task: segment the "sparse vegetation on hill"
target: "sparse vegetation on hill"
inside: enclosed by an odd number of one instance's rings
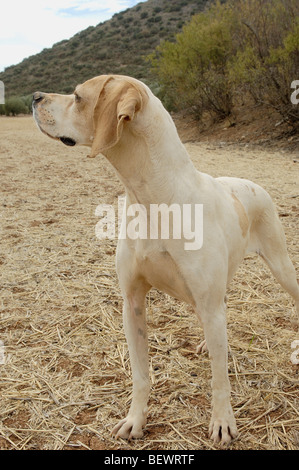
[[[69,40],[62,41],[36,55],[24,60],[18,65],[6,68],[4,72],[0,74],[0,78],[5,84],[7,97],[26,95],[40,89],[46,92],[71,93],[77,84],[97,75],[110,73],[125,74],[147,81],[150,67],[144,58],[164,39],[173,39],[191,17],[205,7],[208,0],[156,0],[150,0],[120,13],[114,15],[112,19],[94,27],[90,27],[74,36]]]

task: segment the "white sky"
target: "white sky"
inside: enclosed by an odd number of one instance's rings
[[[0,3],[0,73],[6,67],[20,62],[25,58],[35,54],[63,39],[68,39],[78,32],[83,30],[90,26],[94,26],[111,18],[115,14],[146,0],[23,0],[7,0]]]

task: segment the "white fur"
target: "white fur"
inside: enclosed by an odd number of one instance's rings
[[[133,79],[115,76],[109,79],[109,87],[104,84],[106,96],[113,93],[114,82],[128,81],[146,97],[141,108],[124,125],[119,141],[103,152],[115,169],[126,190],[126,207],[137,202],[149,210],[150,204],[204,204],[203,247],[196,252],[184,250],[184,240],[140,240],[120,239],[117,250],[117,271],[124,300],[124,327],[129,348],[133,377],[133,397],[128,416],[114,428],[113,433],[123,438],[138,438],[142,436],[147,414],[147,405],[150,386],[149,381],[145,297],[152,286],[192,305],[203,328],[206,341],[199,349],[208,348],[212,366],[212,414],[209,431],[214,442],[229,443],[238,433],[230,401],[230,387],[227,369],[226,305],[224,300],[228,285],[247,252],[256,252],[265,260],[275,277],[294,299],[299,314],[299,289],[294,268],[287,253],[284,233],[276,211],[270,197],[265,190],[250,181],[236,178],[213,178],[196,170],[185,148],[181,142],[172,119],[160,102],[144,84]],[[90,145],[96,130],[93,126],[93,114],[97,100],[97,83],[104,79],[100,77],[80,86],[80,92],[88,96],[90,107],[81,112],[74,102],[74,96],[45,95],[44,100],[34,106],[35,119],[42,130],[54,138],[62,135],[75,139],[79,144]]]

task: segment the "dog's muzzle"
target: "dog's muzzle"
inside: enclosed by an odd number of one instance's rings
[[[46,95],[47,94],[38,91],[33,94],[32,105],[33,111],[35,114],[38,103],[40,103],[45,99]],[[39,126],[44,133],[55,139],[58,139],[63,143],[68,146],[75,146],[77,142],[73,139],[69,137],[61,136],[63,137],[55,136],[51,135],[43,130],[40,124],[39,125]]]

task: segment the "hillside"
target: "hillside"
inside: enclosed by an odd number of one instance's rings
[[[76,84],[94,76],[105,73],[127,74],[146,81],[149,73],[149,65],[143,57],[152,52],[161,40],[173,38],[175,34],[181,31],[183,25],[196,13],[203,9],[209,0],[148,0],[122,12],[114,15],[112,19],[78,33],[69,40],[62,41],[36,55],[29,57],[17,65],[6,68],[4,72],[0,73],[0,79],[5,83],[6,91],[6,97],[27,95],[38,89],[49,92],[68,93],[72,91]]]

